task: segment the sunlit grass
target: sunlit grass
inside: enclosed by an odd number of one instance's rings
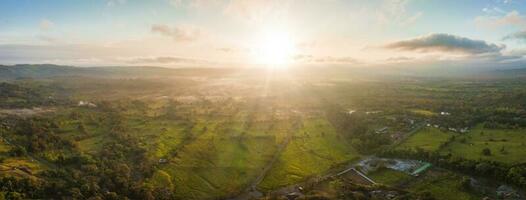
[[[450,153],[454,156],[462,157],[473,160],[489,160],[512,164],[517,163],[524,163],[526,156],[526,135],[524,134],[526,130],[522,129],[487,129],[482,127],[482,125],[479,125],[466,134],[459,136],[454,142],[442,149],[441,153]],[[491,152],[491,156],[486,156],[481,153],[484,148],[488,148]]]
[[[412,149],[414,150],[418,148],[428,151],[434,151],[439,150],[440,145],[446,142],[449,138],[453,136],[454,133],[444,132],[436,128],[426,127],[411,136],[397,147],[397,149]]]
[[[333,127],[324,119],[306,119],[304,123],[303,127],[296,131],[293,138],[285,149],[277,162],[259,186],[261,189],[268,190],[299,182],[309,177],[321,174],[335,165],[355,159],[360,156],[352,147],[339,137]]]

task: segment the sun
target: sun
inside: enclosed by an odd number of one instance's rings
[[[288,32],[279,30],[268,30],[261,33],[257,39],[255,50],[255,59],[258,64],[262,64],[273,67],[282,67],[290,63],[291,59],[295,53],[296,49],[295,48],[294,40]]]

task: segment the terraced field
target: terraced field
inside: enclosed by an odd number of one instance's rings
[[[350,161],[359,157],[359,155],[352,147],[339,137],[332,126],[326,120],[319,118],[314,119],[308,119],[303,121],[303,126],[296,131],[291,141],[285,149],[277,162],[259,186],[260,189],[265,190],[275,189],[281,186],[289,185],[300,181],[308,177],[314,176],[323,172],[338,164]]]
[[[160,166],[161,172],[158,173],[166,172],[172,179],[174,183],[176,195],[181,198],[192,198],[197,199],[223,197],[234,195],[242,190],[255,179],[270,160],[276,151],[280,141],[276,139],[278,135],[288,134],[293,128],[293,122],[288,120],[282,121],[277,121],[273,123],[259,122],[251,123],[250,127],[246,127],[244,121],[230,121],[214,120],[207,122],[207,128],[195,128],[193,131],[201,132],[193,141],[180,147],[176,152],[174,157],[169,157],[169,163]]]

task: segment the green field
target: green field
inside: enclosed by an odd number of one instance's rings
[[[397,147],[397,149],[413,149],[420,148],[427,151],[435,151],[439,149],[440,145],[447,141],[447,140],[454,135],[452,133],[444,132],[438,129],[430,127],[426,127],[412,135]]]
[[[458,175],[449,172],[445,172],[429,171],[424,176],[419,178],[414,181],[411,181],[407,188],[410,192],[420,193],[429,192],[435,199],[446,200],[478,200],[482,198],[482,197],[472,193],[466,191],[461,187],[461,183],[462,177]]]
[[[481,125],[479,125],[466,134],[458,136],[454,141],[441,150],[442,153],[450,153],[454,156],[457,156],[473,160],[489,160],[512,164],[522,163],[526,162],[526,130],[522,129],[486,129]],[[481,153],[484,148],[490,149],[492,155],[486,156]]]
[[[176,156],[169,158],[169,163],[161,165],[161,169],[171,177],[175,188],[175,195],[181,198],[205,199],[208,198],[223,197],[238,193],[248,184],[257,177],[262,169],[272,157],[275,152],[277,146],[276,135],[284,134],[289,131],[291,122],[288,121],[276,122],[271,127],[269,123],[253,123],[250,128],[244,126],[242,121],[227,122],[221,121],[209,121],[205,123],[207,128],[203,130],[203,125],[197,125],[192,132],[196,131],[196,139],[176,150]],[[177,144],[166,144],[166,148]],[[154,176],[155,179],[167,176]]]
[[[427,110],[419,109],[411,109],[409,110],[413,113],[427,117],[431,117],[437,115],[437,113]]]
[[[394,186],[403,182],[409,180],[413,177],[406,173],[386,168],[381,168],[379,169],[374,171],[367,174],[367,176],[377,183],[380,183],[385,185]]]
[[[325,119],[308,119],[303,121],[303,126],[295,132],[290,142],[284,150],[276,163],[258,187],[265,190],[275,189],[282,186],[296,183],[308,177],[314,176],[328,170],[331,166],[359,158],[359,154],[343,140],[339,138],[333,127]]]
[[[283,198],[290,192],[286,188],[302,185],[306,195],[326,195],[329,199],[371,197],[377,189],[417,198],[422,193],[429,193],[437,199],[480,199],[461,188],[460,182],[467,179],[456,173],[473,171],[471,175],[475,179],[486,180],[496,174],[507,174],[496,184],[521,184],[524,177],[524,165],[526,136],[523,103],[524,81],[489,82],[446,80],[420,80],[416,78],[398,80],[364,79],[337,79],[339,71],[318,78],[322,70],[289,77],[271,77],[279,80],[267,80],[259,70],[249,72],[233,70],[222,74],[204,76],[199,72],[187,77],[175,72],[173,77],[144,79],[137,77],[118,76],[111,78],[58,77],[43,81],[22,79],[0,85],[0,91],[13,91],[8,95],[0,94],[0,132],[11,144],[0,142],[0,177],[13,176],[20,180],[18,187],[9,190],[25,193],[22,199],[223,199],[247,195],[246,191],[254,186],[265,195]],[[380,185],[371,185],[353,172],[338,177],[330,176],[357,162],[361,157],[380,157],[421,160],[436,165],[417,177],[385,167],[366,174]],[[421,127],[422,123],[437,124],[443,127],[472,127],[476,121],[498,129],[484,129],[481,124],[465,134],[431,127]],[[96,105],[78,105],[78,101],[88,101]],[[497,161],[508,165],[481,162],[480,160]],[[38,179],[44,182],[27,182],[24,178]],[[439,115],[440,110],[447,110],[452,115]],[[482,155],[484,148],[490,149],[491,155]],[[318,186],[319,177],[329,177]],[[470,162],[459,162],[458,157],[467,158]],[[383,163],[378,161],[372,168],[381,167]],[[385,133],[375,131],[387,126]],[[350,114],[347,108],[353,108],[357,112]],[[37,112],[41,108],[50,112]],[[484,171],[492,171],[487,177]]]
[[[0,155],[3,159],[0,163],[0,176],[6,176],[29,177],[33,177],[33,175],[38,173],[45,169],[43,166],[39,165],[39,163],[25,156],[11,157],[7,157],[8,152],[12,149],[12,147],[0,139]],[[21,170],[21,168],[26,168],[29,172],[24,171],[26,170]]]
[[[7,153],[11,148],[10,146],[5,143],[1,138],[0,140],[0,154],[5,153]]]

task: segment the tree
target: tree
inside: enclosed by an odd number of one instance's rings
[[[500,153],[503,154],[507,154],[508,153],[503,145],[500,150]]]
[[[82,134],[87,134],[87,131],[85,126],[83,122],[80,122],[77,128],[78,131]]]
[[[491,156],[491,150],[489,148],[485,148],[482,150],[482,154],[485,156]]]
[[[166,104],[165,108],[165,112],[164,116],[168,119],[169,119],[173,120],[178,119],[177,111],[177,107],[179,106],[178,102],[171,100]]]
[[[16,147],[10,150],[9,155],[11,156],[15,156],[15,157],[19,156],[23,156],[26,155],[27,152],[25,148],[24,147],[16,146]]]
[[[469,191],[471,188],[471,181],[469,177],[462,177],[461,184],[462,189],[467,190]]]

